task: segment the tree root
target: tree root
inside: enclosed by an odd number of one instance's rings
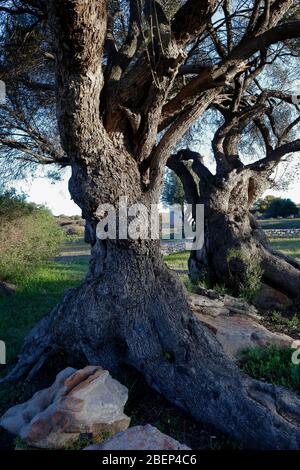
[[[170,401],[191,414],[195,419],[209,424],[243,443],[247,448],[282,449],[300,449],[300,397],[282,388],[260,382],[244,375],[226,355],[213,333],[194,316],[188,305],[180,281],[162,265],[140,264],[141,260],[131,259],[130,269],[126,258],[119,271],[110,271],[86,282],[80,287],[66,294],[61,304],[42,320],[38,324],[26,339],[18,365],[8,376],[6,380],[19,380],[24,374],[32,378],[47,357],[55,351],[64,350],[74,358],[85,357],[88,364],[103,366],[112,372],[123,364],[129,364],[141,372],[148,383]],[[121,275],[125,282],[116,284],[115,277]]]
[[[263,278],[266,283],[280,290],[293,299],[299,298],[300,288],[300,272],[297,261],[292,258],[284,256],[280,256],[268,249],[262,248],[261,264],[263,271]]]

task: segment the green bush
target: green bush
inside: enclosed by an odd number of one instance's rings
[[[22,198],[9,194],[0,195],[0,279],[16,282],[28,269],[32,270],[43,262],[50,259],[58,253],[59,248],[63,241],[64,235],[49,210],[31,203],[27,203]]]
[[[241,249],[233,249],[228,252],[227,259],[232,286],[234,290],[233,293],[237,293],[243,300],[249,303],[253,302],[261,286],[261,281],[263,272],[260,265],[260,260],[252,257],[247,253]],[[234,265],[234,272],[231,270]]]
[[[293,349],[271,346],[267,348],[252,348],[244,352],[240,365],[242,370],[249,375],[257,379],[263,379],[269,383],[289,388],[299,393],[300,391],[300,366],[292,363],[292,357]]]

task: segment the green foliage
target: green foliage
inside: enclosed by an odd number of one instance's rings
[[[287,330],[290,334],[299,332],[300,328],[300,320],[299,315],[295,314],[291,317],[284,316],[281,312],[276,311],[272,311],[268,319],[270,323],[276,327],[282,329]]]
[[[268,195],[263,198],[258,199],[253,205],[252,209],[257,212],[262,213],[264,213],[267,209],[269,205],[275,198],[275,197],[271,195]]]
[[[267,348],[252,348],[244,352],[240,366],[243,371],[253,377],[259,379],[263,379],[268,382],[277,385],[289,388],[299,393],[300,391],[300,366],[293,364],[291,358],[293,350],[289,348],[281,348],[272,346]]]
[[[287,199],[275,198],[269,204],[266,210],[266,213],[267,217],[286,217],[299,214],[299,210],[296,205],[291,199]]]
[[[18,283],[21,278],[30,270],[34,269],[43,262],[49,260],[56,255],[64,239],[63,232],[58,226],[53,216],[47,209],[28,203],[22,198],[9,194],[5,194],[0,197],[0,278],[3,280],[9,280]]]
[[[93,438],[90,434],[84,434],[80,435],[80,437],[64,447],[64,450],[81,450],[90,445],[102,442],[106,440],[111,437],[111,433],[109,432],[101,432],[97,438]]]
[[[19,450],[29,450],[30,448],[30,447],[27,443],[27,442],[22,439],[18,436],[15,439],[14,444],[15,442],[15,447]]]
[[[223,284],[218,284],[213,287],[213,288],[219,295],[223,296],[227,295],[231,295],[233,293]]]
[[[232,287],[237,291],[239,296],[248,303],[252,302],[260,289],[262,276],[263,272],[260,265],[260,260],[252,257],[247,253],[240,249],[233,249],[228,252],[227,259],[231,280]],[[239,266],[238,271],[233,273],[232,266],[234,265]]]
[[[167,206],[176,205],[174,204],[179,204],[183,206],[185,199],[183,186],[178,176],[173,172],[169,170],[166,174],[164,182],[164,185],[161,197],[162,202]]]

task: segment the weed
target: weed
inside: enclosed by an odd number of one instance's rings
[[[233,249],[228,251],[227,259],[232,285],[237,287],[240,298],[249,303],[253,302],[261,286],[261,280],[263,272],[260,265],[260,260],[252,258],[248,253],[241,249]]]

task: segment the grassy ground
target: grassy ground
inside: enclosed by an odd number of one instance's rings
[[[17,280],[17,291],[15,295],[8,297],[0,297],[0,339],[6,342],[8,365],[13,361],[20,348],[23,338],[32,326],[59,301],[63,294],[66,290],[79,284],[87,269],[88,262],[79,261],[66,263],[52,261],[46,264],[32,273],[28,273],[27,276]],[[1,367],[0,374],[3,373],[3,367]]]
[[[6,342],[8,366],[14,363],[24,337],[34,324],[59,301],[66,290],[78,285],[86,273],[88,266],[89,252],[87,246],[79,239],[75,239],[64,246],[60,257],[22,278],[17,280],[17,293],[10,297],[0,297],[0,338]],[[147,386],[142,377],[131,371],[122,381],[129,387],[129,400],[126,407],[126,413],[132,417],[132,425],[149,423],[157,426],[160,430],[185,443],[195,449],[206,449],[235,448],[239,446],[226,437],[217,433],[213,429],[195,422],[192,418],[171,405],[162,397]],[[1,388],[0,395],[0,416],[9,406],[27,399],[38,389],[49,385],[60,367],[59,360],[52,368],[47,377],[39,378],[38,382],[31,385],[7,386]],[[269,381],[273,366],[277,359],[267,358],[271,366],[263,374],[261,362],[261,357],[259,353],[248,357],[243,366],[248,373],[257,374]],[[165,260],[169,267],[182,273],[184,279],[187,266],[188,252],[166,255]],[[300,257],[300,240],[289,240],[279,240],[272,242],[276,248]],[[14,438],[0,429],[0,449],[12,448],[14,444]],[[6,373],[7,367],[1,366],[0,377]],[[285,320],[280,317],[280,322],[284,324]],[[280,383],[281,377],[275,380]],[[274,317],[277,323],[279,319]]]
[[[18,287],[17,292],[13,297],[0,297],[0,338],[6,342],[8,365],[0,368],[0,377],[5,375],[8,367],[15,361],[24,337],[36,322],[58,302],[66,290],[79,284],[88,268],[88,253],[85,245],[79,240],[67,243],[57,261],[50,262],[24,278],[18,280]],[[169,403],[160,395],[148,387],[143,378],[134,371],[129,370],[124,372],[124,376],[118,378],[129,388],[129,398],[125,411],[132,419],[132,425],[143,424],[152,424],[162,431],[196,449],[226,449],[239,448],[238,444],[207,426],[198,424],[188,415]],[[17,403],[21,403],[30,398],[35,391],[50,385],[54,379],[55,375],[61,368],[67,366],[63,358],[55,358],[47,367],[47,374],[40,376],[30,384],[5,385],[0,388],[0,417],[6,409]],[[14,448],[16,438],[0,428],[0,450]],[[81,367],[81,365],[73,364],[73,366]]]
[[[299,229],[300,227],[300,218],[291,219],[287,218],[288,219],[272,219],[262,220],[258,221],[262,227],[262,228],[267,229]]]
[[[286,239],[272,239],[271,241],[271,245],[277,250],[282,252],[286,254],[300,259],[300,238],[288,238]]]
[[[300,238],[289,238],[285,239],[275,239],[269,240],[273,248],[284,253],[300,259]],[[179,253],[175,253],[165,256],[165,261],[169,268],[179,271],[183,271],[187,269],[187,263],[189,255],[189,252],[181,252]]]
[[[300,369],[299,365],[293,364],[291,360],[291,348],[282,348],[271,346],[265,349],[259,348],[254,348],[245,352],[240,365],[244,372],[259,380],[263,379],[269,383],[282,386],[293,390],[298,393],[300,393]]]

